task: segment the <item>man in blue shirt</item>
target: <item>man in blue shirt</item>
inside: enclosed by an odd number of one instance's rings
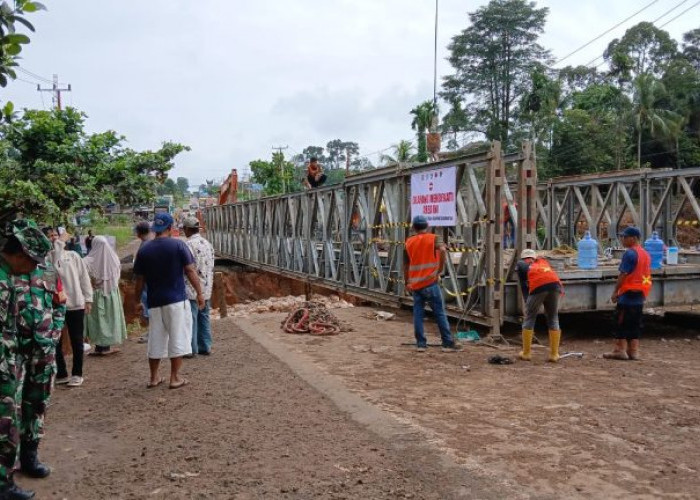
[[[205,302],[192,254],[184,242],[171,237],[173,218],[167,213],[155,215],[152,229],[156,236],[153,240],[145,243],[139,251],[133,268],[136,276],[135,295],[140,298],[145,281],[148,288],[147,301],[149,316],[148,354],[150,371],[149,388],[157,387],[165,380],[157,375],[161,359],[170,358],[171,364],[170,389],[180,388],[188,383],[186,379],[180,377],[179,373],[182,363],[182,357],[191,354],[192,314],[190,304],[187,299],[184,278],[185,274],[195,290],[197,303],[200,309],[204,308]],[[143,305],[139,303],[136,308],[140,314],[143,309]]]
[[[611,297],[611,301],[616,304],[616,328],[614,333],[615,345],[613,352],[603,354],[605,359],[629,360],[638,360],[639,340],[642,329],[642,323],[643,305],[652,285],[650,264],[651,260],[650,256],[640,245],[641,232],[635,227],[627,227],[620,235],[623,246],[627,249],[623,255],[619,269],[620,273]]]

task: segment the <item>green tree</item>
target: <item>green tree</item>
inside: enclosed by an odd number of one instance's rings
[[[45,9],[44,5],[38,2],[27,0],[14,0],[14,7],[10,6],[6,0],[0,4],[0,87],[6,87],[11,79],[17,79],[15,69],[18,65],[23,45],[29,44],[30,40],[27,35],[17,32],[18,24],[32,32],[35,31],[33,25],[25,18],[25,14]],[[14,117],[14,107],[11,102],[7,102],[0,111],[0,117],[9,120]]]
[[[683,55],[694,67],[696,71],[700,72],[700,28],[688,32],[683,35]]]
[[[528,137],[535,140],[537,144],[544,142],[548,144],[551,139],[552,129],[558,118],[557,114],[561,93],[560,83],[558,79],[550,77],[544,67],[536,66],[531,75],[531,88],[529,93],[524,96],[520,103],[521,107],[520,114],[522,123],[529,126]]]
[[[669,108],[680,116],[672,128],[672,136],[674,140],[672,146],[675,150],[675,166],[680,167],[687,165],[698,165],[697,159],[700,155],[700,72],[687,57],[685,51],[683,56],[675,59],[668,66],[662,80],[667,93]]]
[[[272,153],[272,161],[257,160],[251,161],[249,164],[252,174],[251,181],[262,185],[264,195],[276,195],[301,190],[301,185],[295,175],[295,164],[286,160],[283,153],[279,152]]]
[[[416,150],[411,141],[401,140],[391,148],[394,150],[392,155],[385,154],[380,157],[383,164],[400,164],[409,163],[415,161],[416,156],[415,153]]]
[[[348,167],[351,163],[353,158],[359,154],[359,147],[358,143],[350,141],[344,141],[340,139],[334,139],[336,140],[329,141],[326,146],[326,150],[328,153],[328,160],[333,169],[339,169],[341,162],[345,162]]]
[[[576,108],[565,110],[560,120],[555,123],[553,128],[551,148],[543,165],[537,165],[543,178],[565,175],[575,175],[598,172],[614,169],[617,163],[617,146],[615,136],[616,124],[614,114],[598,113],[583,109]]]
[[[665,67],[677,54],[677,43],[670,37],[669,33],[656,27],[651,22],[641,22],[626,31],[622,39],[614,39],[608,46],[604,54],[604,59],[609,62],[611,74],[618,77],[622,81],[630,81],[641,74],[650,73],[658,77],[663,73]]]
[[[426,134],[429,128],[431,128],[435,122],[438,114],[438,109],[434,102],[429,100],[423,102],[411,110],[410,113],[413,117],[411,125],[412,129],[417,131],[417,148],[416,161],[423,163],[428,161],[427,141]]]
[[[535,3],[522,0],[491,0],[488,4],[469,14],[471,25],[453,38],[448,48],[450,52],[449,60],[456,73],[444,78],[442,97],[450,103],[462,102],[465,122],[461,126],[462,130],[482,132],[489,140],[499,140],[508,145],[511,129],[517,125],[516,111],[519,100],[529,91],[531,74],[536,65],[546,65],[550,58],[549,53],[538,42],[539,35],[543,34],[548,8],[535,8]]]
[[[633,106],[629,116],[636,132],[637,144],[637,167],[641,169],[642,143],[642,137],[645,131],[654,139],[673,139],[673,133],[677,133],[679,127],[673,125],[682,118],[676,113],[660,106],[660,102],[666,97],[666,90],[662,82],[658,80],[651,74],[641,74],[633,81]]]
[[[189,182],[187,178],[181,177],[177,177],[176,181],[177,189],[179,194],[183,199],[187,197],[189,193]]]
[[[85,115],[69,107],[65,110],[41,111],[27,110],[21,118],[0,127],[0,141],[3,145],[4,156],[0,158],[0,209],[17,209],[35,217],[64,221],[78,208],[101,208],[105,203],[115,202],[128,205],[146,203],[154,197],[157,185],[164,181],[173,165],[172,161],[175,156],[188,148],[179,144],[165,143],[159,151],[136,152],[123,146],[124,138],[111,131],[89,135],[84,132]]]

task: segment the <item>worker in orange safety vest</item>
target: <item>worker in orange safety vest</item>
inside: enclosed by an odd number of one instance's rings
[[[517,265],[517,271],[525,303],[524,309],[525,315],[522,327],[522,340],[523,348],[520,354],[520,360],[531,361],[531,348],[536,320],[539,311],[543,304],[547,319],[549,331],[549,362],[559,362],[559,347],[561,336],[558,316],[559,298],[563,290],[563,286],[557,274],[546,259],[539,257],[533,249],[526,249],[521,252],[521,259]]]
[[[647,251],[640,245],[641,233],[637,227],[626,227],[620,235],[623,246],[627,249],[622,257],[619,269],[620,273],[611,297],[611,301],[616,304],[616,327],[614,333],[615,343],[613,351],[603,355],[606,359],[629,360],[639,360],[639,339],[642,329],[642,313],[645,300],[652,288],[651,269],[651,258]]]
[[[428,232],[428,219],[422,215],[418,215],[413,218],[412,226],[416,234],[406,239],[404,257],[404,275],[407,289],[413,295],[413,310],[414,330],[417,352],[424,352],[428,346],[424,331],[424,308],[427,302],[430,305],[438,325],[441,337],[443,352],[452,352],[459,351],[460,347],[455,343],[445,311],[444,301],[439,284],[440,276],[444,267],[446,252],[446,246],[437,235]]]

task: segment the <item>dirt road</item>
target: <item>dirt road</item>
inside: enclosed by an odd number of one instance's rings
[[[373,407],[356,400],[343,387],[325,385],[323,390],[370,421],[380,433],[396,438],[391,442],[351,419],[333,403],[241,331],[229,319],[214,322],[215,354],[186,361],[184,373],[191,383],[183,389],[146,389],[147,371],[144,346],[128,340],[122,353],[106,358],[88,358],[85,369],[86,383],[81,389],[57,388],[47,418],[47,435],[41,446],[41,455],[55,470],[45,481],[18,477],[19,484],[36,490],[39,498],[97,499],[108,498],[416,498],[499,497],[498,492],[484,489],[484,485],[425,444],[424,437],[373,413]]]
[[[319,371],[339,378],[359,396],[418,428],[430,441],[468,468],[471,474],[521,485],[522,493],[534,498],[697,498],[700,490],[700,416],[700,338],[698,328],[669,327],[658,320],[648,319],[642,346],[643,362],[616,362],[599,358],[610,346],[610,319],[608,314],[564,317],[562,351],[584,351],[584,359],[564,359],[558,365],[547,364],[545,347],[535,348],[533,363],[517,362],[510,366],[488,365],[485,360],[494,353],[517,358],[518,346],[497,349],[469,345],[462,353],[444,354],[437,348],[429,348],[427,353],[416,353],[409,345],[413,340],[409,312],[401,312],[397,321],[381,322],[363,317],[372,310],[359,308],[333,311],[340,318],[353,325],[355,331],[333,337],[317,338],[280,333],[278,326],[282,314],[251,316],[241,323],[242,328],[251,329],[307,359]],[[430,342],[439,343],[434,322],[429,322]],[[539,338],[546,342],[547,335],[540,330]]]

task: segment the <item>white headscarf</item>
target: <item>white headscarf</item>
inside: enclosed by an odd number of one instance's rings
[[[65,241],[58,239],[52,243],[53,249],[49,253],[47,257],[50,263],[57,269],[61,267],[61,260],[65,252]]]
[[[121,273],[121,263],[116,253],[111,247],[107,239],[103,236],[97,236],[93,239],[91,251],[84,259],[90,275],[96,282],[96,287],[100,287],[105,294],[111,293],[118,286]]]

